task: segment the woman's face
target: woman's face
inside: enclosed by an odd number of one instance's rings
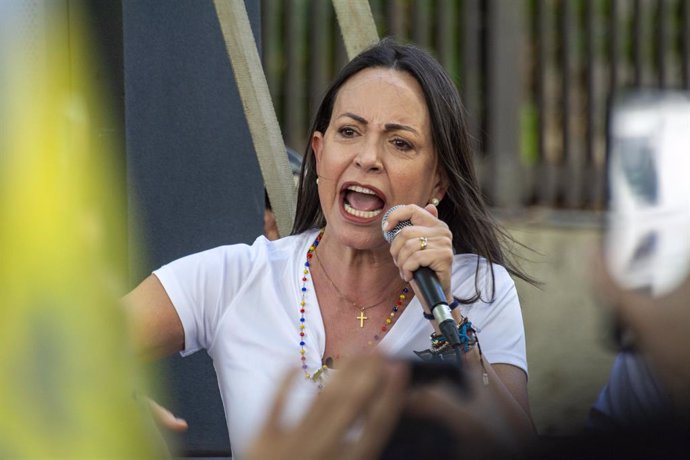
[[[329,125],[324,133],[315,132],[311,140],[318,174],[320,203],[328,225],[329,232],[335,232],[346,244],[359,249],[367,249],[384,244],[380,226],[382,217],[386,210],[397,204],[416,204],[423,207],[434,197],[441,199],[446,190],[445,181],[439,172],[431,134],[430,120],[422,89],[412,76],[404,72],[383,68],[370,68],[355,74],[340,89],[335,101]]]

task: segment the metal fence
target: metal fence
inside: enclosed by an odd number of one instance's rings
[[[573,209],[597,210],[605,207],[606,125],[607,102],[613,91],[637,87],[690,88],[690,0],[370,0],[370,4],[380,37],[391,36],[420,45],[433,53],[454,78],[470,114],[476,150],[476,161],[484,193],[492,206],[511,209],[533,206]],[[330,80],[347,59],[331,2],[324,0],[261,0],[263,65],[287,146],[302,152],[312,114]]]

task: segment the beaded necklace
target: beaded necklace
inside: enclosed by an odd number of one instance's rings
[[[305,346],[307,336],[306,329],[306,301],[310,271],[311,261],[324,233],[325,229],[321,229],[313,242],[310,246],[307,251],[302,277],[301,298],[299,304],[299,342],[300,348],[299,353],[305,378],[317,383],[319,389],[323,389],[323,383],[322,379],[323,375],[329,367],[324,363],[311,374],[308,369]],[[373,336],[374,341],[378,342],[391,326],[398,312],[403,305],[409,291],[408,287],[404,286],[384,323],[380,328],[380,332]],[[370,340],[367,345],[371,346],[374,342]]]

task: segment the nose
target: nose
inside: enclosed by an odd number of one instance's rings
[[[378,172],[382,170],[381,156],[380,154],[379,147],[376,141],[372,139],[368,142],[364,144],[354,159],[354,162],[357,167],[367,172]]]

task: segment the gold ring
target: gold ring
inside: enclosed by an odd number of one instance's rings
[[[427,237],[421,236],[420,238],[419,236],[420,246],[420,250],[423,250],[427,248],[428,242]]]

